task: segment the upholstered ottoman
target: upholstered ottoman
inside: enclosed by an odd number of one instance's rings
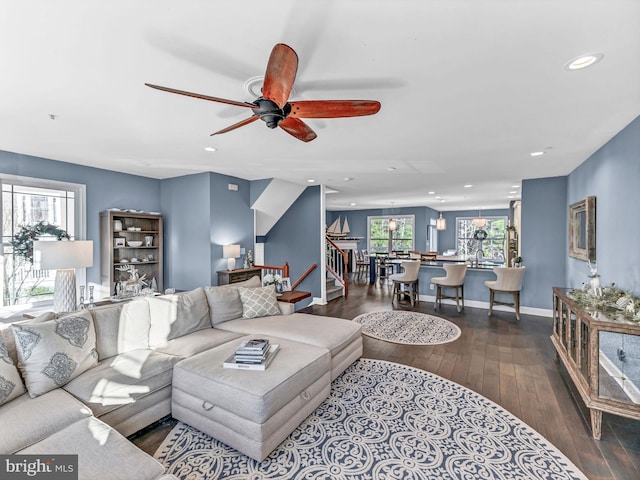
[[[236,340],[181,361],[174,368],[172,391],[172,416],[206,433],[245,454],[260,461],[267,457],[292,431],[328,397],[330,389],[330,369],[331,359],[329,350],[274,337],[260,336],[280,345],[279,351],[265,371],[229,369],[223,367],[223,362],[233,354],[242,341],[254,335]]]

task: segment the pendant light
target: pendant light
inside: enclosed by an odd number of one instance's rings
[[[395,231],[397,227],[397,222],[391,217],[390,216],[388,223],[388,230],[391,231]],[[391,209],[393,212],[393,202],[391,202]]]
[[[446,230],[446,220],[443,216],[441,212],[439,218],[436,219],[436,229],[440,231],[445,230]]]
[[[473,226],[479,229],[481,229],[485,227],[487,223],[487,220],[481,216],[481,210],[479,210],[479,214],[478,217],[474,218],[472,221]]]

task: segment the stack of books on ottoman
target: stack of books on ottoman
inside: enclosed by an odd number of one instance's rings
[[[270,343],[268,339],[252,339],[243,341],[233,355],[226,360],[222,365],[226,368],[244,369],[255,370],[265,370],[278,351],[279,345]]]

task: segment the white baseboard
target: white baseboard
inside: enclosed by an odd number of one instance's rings
[[[326,305],[327,303],[326,301],[319,297],[313,297],[313,298],[309,305],[307,306],[318,305]]]
[[[520,309],[520,313],[523,314],[553,318],[553,311],[550,309],[545,309],[521,306]],[[468,307],[479,308],[487,310],[489,309],[489,302],[470,300],[465,300],[464,304]],[[496,311],[514,312],[513,308],[496,304],[492,310]],[[431,295],[419,295],[420,301],[435,302],[435,296]],[[443,299],[442,303],[449,305],[456,305],[455,300]]]

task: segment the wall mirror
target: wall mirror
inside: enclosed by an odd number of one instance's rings
[[[595,240],[596,230],[596,223],[595,196],[590,196],[578,202],[571,204],[569,208],[569,256],[582,260],[596,260]]]

